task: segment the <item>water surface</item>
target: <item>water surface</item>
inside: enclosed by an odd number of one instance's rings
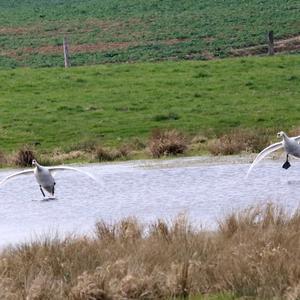
[[[56,189],[57,200],[47,201],[41,201],[42,195],[33,175],[22,176],[8,182],[0,188],[0,246],[31,239],[42,234],[53,233],[57,231],[64,233],[68,232],[80,233],[91,232],[96,221],[101,220],[112,222],[128,216],[134,216],[146,223],[161,218],[170,220],[181,213],[185,213],[194,224],[212,228],[216,226],[218,220],[231,211],[270,201],[277,203],[290,210],[297,208],[300,200],[300,162],[292,162],[292,167],[287,171],[281,168],[283,161],[265,161],[255,168],[247,181],[245,175],[249,167],[249,163],[234,163],[222,162],[218,164],[204,163],[202,158],[184,158],[171,160],[155,161],[136,161],[123,163],[105,164],[95,164],[79,166],[80,169],[91,173],[99,179],[98,184],[82,174],[70,171],[58,172],[55,177],[57,182]],[[0,172],[0,180],[6,176],[14,172],[14,170],[5,170]]]

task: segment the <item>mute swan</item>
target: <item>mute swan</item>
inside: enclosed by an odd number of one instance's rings
[[[91,174],[87,173],[75,168],[67,166],[62,166],[46,167],[42,166],[35,160],[33,160],[31,164],[35,167],[32,169],[26,170],[12,174],[3,179],[0,183],[0,186],[9,180],[18,176],[23,175],[27,175],[33,173],[39,185],[41,192],[45,198],[45,194],[43,190],[44,189],[53,196],[54,196],[55,186],[56,183],[53,176],[52,172],[56,171],[65,170],[70,170],[79,172],[88,176],[94,180],[96,180]]]
[[[282,141],[271,145],[266,148],[259,153],[251,165],[247,173],[247,177],[256,164],[257,164],[265,157],[271,153],[282,148],[285,150],[286,154],[286,160],[282,167],[287,170],[291,165],[289,162],[289,155],[291,155],[295,157],[300,158],[300,147],[299,143],[300,139],[300,136],[292,137],[288,137],[286,133],[282,131],[281,131],[277,133],[277,137],[282,139]]]

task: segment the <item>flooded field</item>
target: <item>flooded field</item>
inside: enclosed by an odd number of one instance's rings
[[[250,164],[236,158],[234,162],[224,160],[213,164],[204,158],[182,158],[178,159],[155,161],[135,161],[122,163],[104,164],[95,164],[79,166],[80,169],[89,172],[99,179],[99,184],[79,173],[70,171],[58,172],[55,176],[57,184],[56,189],[57,200],[42,201],[42,195],[33,175],[18,177],[8,182],[0,188],[0,246],[31,239],[41,235],[58,232],[63,233],[83,233],[92,232],[94,224],[98,220],[112,222],[128,216],[135,216],[143,222],[147,222],[162,218],[169,220],[182,213],[186,214],[195,225],[202,225],[207,228],[214,228],[218,220],[231,211],[270,201],[277,203],[291,210],[298,207],[300,198],[300,162],[293,161],[291,168],[287,171],[281,168],[283,161],[276,161],[266,160],[255,168],[246,181],[245,176]],[[3,169],[0,173],[0,180],[15,171]]]

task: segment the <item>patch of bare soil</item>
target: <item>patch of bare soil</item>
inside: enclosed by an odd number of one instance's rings
[[[187,40],[179,39],[171,39],[169,40],[157,41],[145,42],[141,43],[132,41],[124,42],[106,42],[94,44],[86,44],[70,45],[69,48],[70,54],[85,53],[92,53],[103,52],[113,50],[128,49],[126,48],[137,46],[158,44],[173,45]],[[36,48],[31,47],[21,48],[17,50],[5,51],[0,52],[1,55],[8,56],[14,58],[29,54],[59,54],[63,52],[62,46],[46,45],[41,47],[34,47]]]
[[[90,27],[94,28],[97,27],[105,31],[115,29],[122,29],[126,27],[129,27],[138,25],[143,23],[143,21],[137,18],[132,18],[125,21],[107,21],[96,19],[90,19],[85,22],[86,27],[90,28]]]
[[[131,46],[137,45],[136,43],[128,42],[118,42],[114,43],[105,43],[91,44],[69,45],[69,51],[71,54],[82,53],[89,53],[102,52],[117,49],[125,49]],[[2,51],[1,54],[7,56],[14,58],[25,55],[30,54],[59,54],[63,52],[62,46],[55,46],[49,45],[45,46],[33,48],[31,47],[21,48],[17,50],[7,51]]]
[[[206,50],[201,53],[202,57],[203,57],[207,60],[212,60],[217,58],[213,55],[214,54]]]
[[[179,43],[184,42],[190,41],[190,39],[184,38],[174,38],[176,39],[171,39],[162,41],[158,41],[158,43],[168,45],[174,45]]]
[[[40,26],[25,26],[23,27],[0,27],[0,35],[25,35],[29,33],[35,33],[38,31],[40,31]]]
[[[275,53],[279,53],[290,52],[300,50],[300,35],[299,35],[292,37],[275,41],[274,46]],[[250,56],[254,55],[265,54],[268,52],[268,48],[267,44],[262,44],[264,45],[259,45],[255,46],[242,48],[238,49],[233,49],[231,50],[231,54],[235,56]]]
[[[82,23],[77,21],[62,22],[58,21],[49,22],[42,24],[30,24],[20,27],[0,27],[0,35],[23,35],[34,34],[38,33],[42,36],[47,36],[55,34],[69,34],[73,32],[79,33],[83,33],[92,31],[98,28],[104,31],[112,31],[116,30],[119,31],[128,27],[132,27],[142,23],[138,18],[133,18],[126,21],[110,21],[95,19],[90,19]]]

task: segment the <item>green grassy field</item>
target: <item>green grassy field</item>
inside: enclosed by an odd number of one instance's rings
[[[109,62],[143,61],[169,59],[204,59],[228,56],[232,48],[238,48],[265,43],[267,31],[274,30],[276,39],[287,37],[299,34],[299,22],[300,4],[298,0],[275,0],[271,1],[261,0],[246,1],[234,0],[221,1],[201,0],[176,1],[172,0],[112,0],[108,1],[88,0],[50,0],[16,0],[12,1],[0,1],[0,67],[33,66],[63,66],[63,59],[61,47],[63,34],[68,36],[71,48],[71,59],[73,65],[93,64]]]
[[[197,61],[129,64],[71,68],[67,70],[59,68],[43,69],[31,69],[27,68],[0,71],[0,149],[6,152],[14,150],[25,144],[40,144],[39,149],[50,151],[58,147],[64,150],[83,142],[96,141],[104,145],[114,146],[126,143],[136,137],[146,140],[153,128],[176,128],[190,135],[201,134],[211,137],[227,132],[236,127],[247,128],[266,128],[286,130],[300,125],[300,71],[299,67],[300,57],[295,55],[259,58],[228,59],[219,61],[201,62]]]

